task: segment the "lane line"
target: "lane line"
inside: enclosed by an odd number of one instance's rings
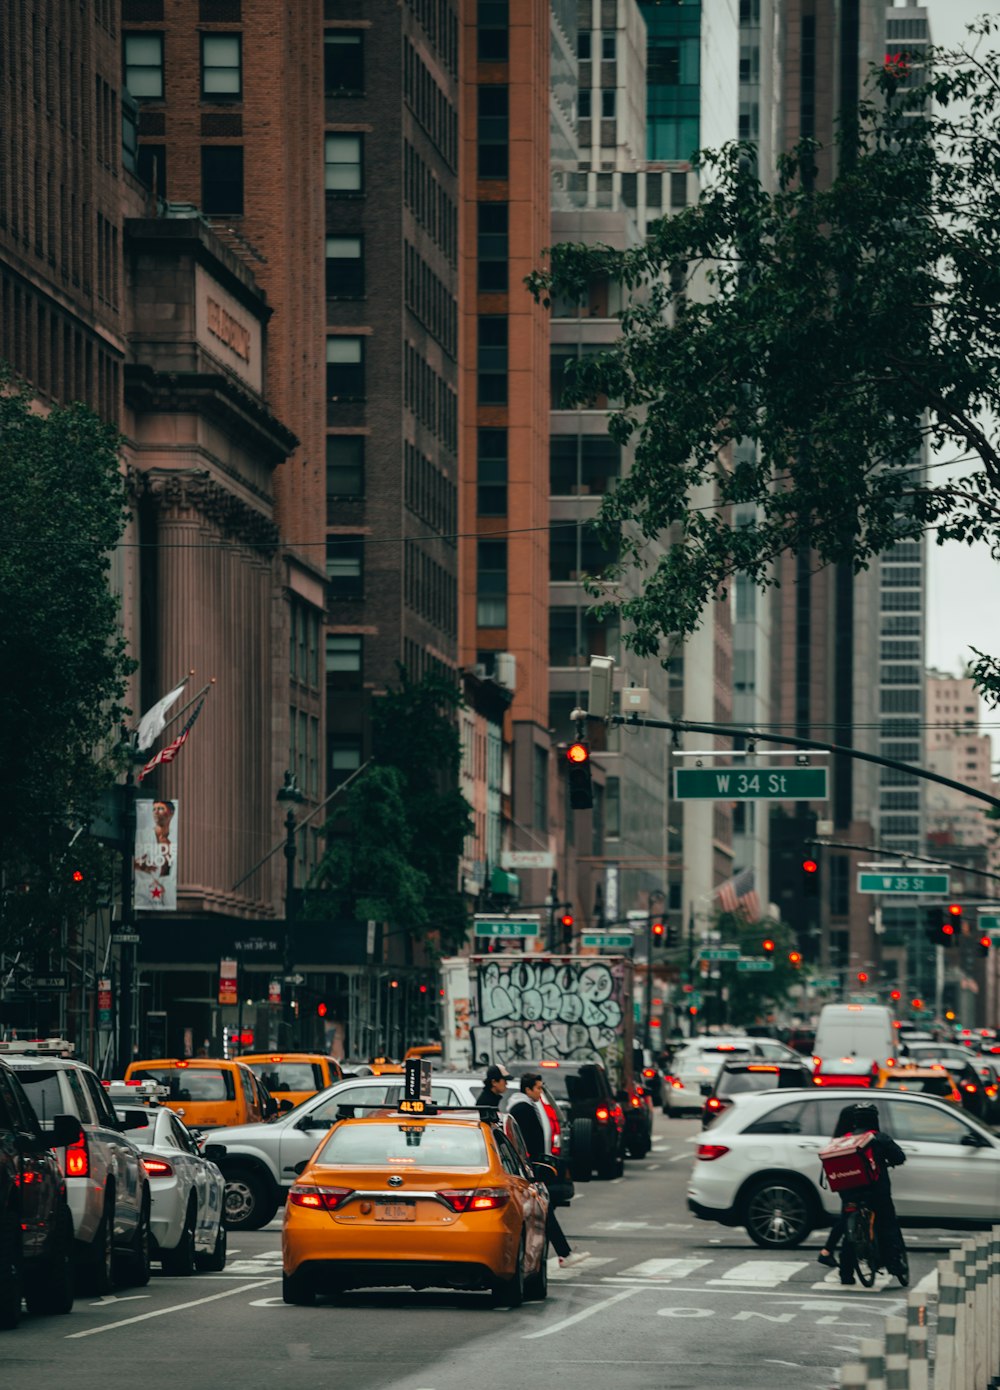
[[[70,1334],[65,1338],[68,1340],[84,1338],[165,1315],[204,1305],[228,1297],[279,1282],[279,1278],[275,1277],[244,1285],[238,1288],[228,1290],[183,1304],[160,1309],[87,1330]]]
[[[631,1297],[637,1290],[633,1287],[622,1290],[609,1298],[580,1311],[573,1315],[549,1327],[524,1335],[523,1340],[532,1340],[555,1334],[597,1313],[602,1311],[623,1300]]]

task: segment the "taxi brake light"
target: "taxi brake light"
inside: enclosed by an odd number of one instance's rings
[[[308,1185],[294,1184],[290,1190],[288,1199],[291,1205],[311,1209],[324,1209],[330,1211],[338,1209],[353,1194],[353,1189],[334,1187],[320,1187]]]
[[[696,1153],[696,1159],[703,1161],[713,1161],[725,1155],[729,1150],[728,1146],[716,1144],[703,1144],[698,1145]]]
[[[153,1158],[144,1158],[142,1161],[144,1169],[149,1176],[161,1177],[172,1176],[174,1171],[170,1163],[164,1160]]]
[[[90,1172],[89,1155],[85,1136],[81,1135],[80,1139],[66,1148],[66,1160],[65,1169],[67,1177],[88,1177]]]
[[[455,1212],[462,1213],[470,1211],[494,1210],[505,1206],[511,1197],[507,1188],[483,1188],[468,1190],[442,1190],[437,1192],[437,1196]]]
[[[189,1065],[187,1061],[180,1060],[175,1063],[176,1068],[181,1069],[185,1069]]]

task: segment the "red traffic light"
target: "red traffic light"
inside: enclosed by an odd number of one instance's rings
[[[74,883],[82,883],[84,880],[84,875],[83,871],[79,869],[72,870],[71,878]]]
[[[800,966],[802,962],[802,955],[797,951],[790,951],[788,957],[789,963],[794,967]]]
[[[987,951],[991,948],[992,942],[992,938],[987,934],[985,934],[980,937],[979,944],[982,949]]]
[[[577,741],[572,744],[567,748],[566,755],[567,759],[572,763],[576,765],[580,765],[589,761],[590,755],[589,747],[585,742]]]
[[[775,942],[769,938],[762,941],[762,948],[764,952],[769,954],[774,952],[775,948]]]
[[[654,937],[662,937],[665,931],[665,927],[662,920],[654,920],[651,925],[651,930]]]
[[[572,928],[575,919],[571,913],[565,913],[560,917],[561,925],[565,928]]]
[[[913,998],[911,1001],[911,1007],[916,1010],[922,1010],[924,1006],[923,1000],[920,998]]]
[[[955,926],[950,922],[944,922],[941,926],[941,933],[948,937],[953,937],[955,933]]]
[[[321,1018],[327,1017],[328,1007],[324,1001],[317,1004],[317,1015]]]
[[[426,994],[428,991],[428,986],[425,984],[421,984],[419,987],[419,992],[422,994]]]
[[[951,903],[948,908],[948,913],[953,917],[961,917],[963,911],[962,906],[956,903]]]
[[[818,873],[818,865],[816,861],[812,859],[805,859],[802,863],[801,867],[803,872],[810,875]]]
[[[866,984],[869,980],[869,975],[865,972],[862,971],[857,973],[857,979],[858,983],[862,984]]]
[[[898,1002],[901,998],[901,992],[897,989],[895,989],[890,992],[890,999],[894,1002]]]

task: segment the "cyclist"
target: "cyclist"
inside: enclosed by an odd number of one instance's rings
[[[892,1199],[888,1169],[904,1164],[907,1156],[895,1141],[879,1129],[879,1113],[876,1105],[870,1101],[846,1105],[839,1115],[833,1138],[875,1131],[872,1147],[879,1160],[880,1173],[876,1182],[865,1191],[865,1199],[875,1213],[878,1237],[888,1273],[901,1278],[902,1270],[899,1256],[904,1244]],[[846,1222],[842,1213],[833,1224],[826,1244],[817,1257],[821,1264],[836,1267],[838,1263],[834,1250],[844,1234]],[[855,1200],[856,1194],[844,1191],[841,1195],[842,1204]],[[853,1273],[845,1278],[842,1270],[841,1284],[854,1284]]]

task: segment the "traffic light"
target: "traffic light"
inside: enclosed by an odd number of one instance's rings
[[[75,885],[82,886],[85,880],[85,876],[82,870],[77,868],[72,871],[70,876],[71,882]]]
[[[897,989],[890,990],[890,1000],[893,1002],[898,1002],[901,998],[901,991]]]
[[[317,1017],[324,1018],[328,1015],[328,1006],[326,1002],[321,1001],[316,1006]]]
[[[663,944],[666,934],[665,924],[661,918],[652,918],[650,925],[651,935],[655,944]]]
[[[568,747],[566,754],[569,765],[569,788],[571,808],[577,810],[591,809],[593,805],[593,796],[589,741],[577,740]]]
[[[863,971],[857,972],[857,981],[860,985],[864,985],[868,983],[869,977],[867,973]]]
[[[802,963],[802,956],[800,952],[794,950],[788,953],[789,964],[794,968],[799,968]]]
[[[574,918],[571,912],[566,911],[562,914],[560,919],[563,935],[563,940],[564,944],[568,944],[572,937],[574,922]]]
[[[801,863],[802,892],[804,897],[815,898],[819,896],[819,866],[817,860],[810,858],[804,858]]]
[[[762,949],[766,956],[772,956],[776,948],[774,939],[767,938],[762,943]]]
[[[676,948],[680,943],[680,930],[677,924],[667,924],[665,945],[669,948]]]
[[[979,939],[978,943],[980,956],[984,957],[988,957],[990,953],[992,942],[991,937],[987,934],[983,934]]]

